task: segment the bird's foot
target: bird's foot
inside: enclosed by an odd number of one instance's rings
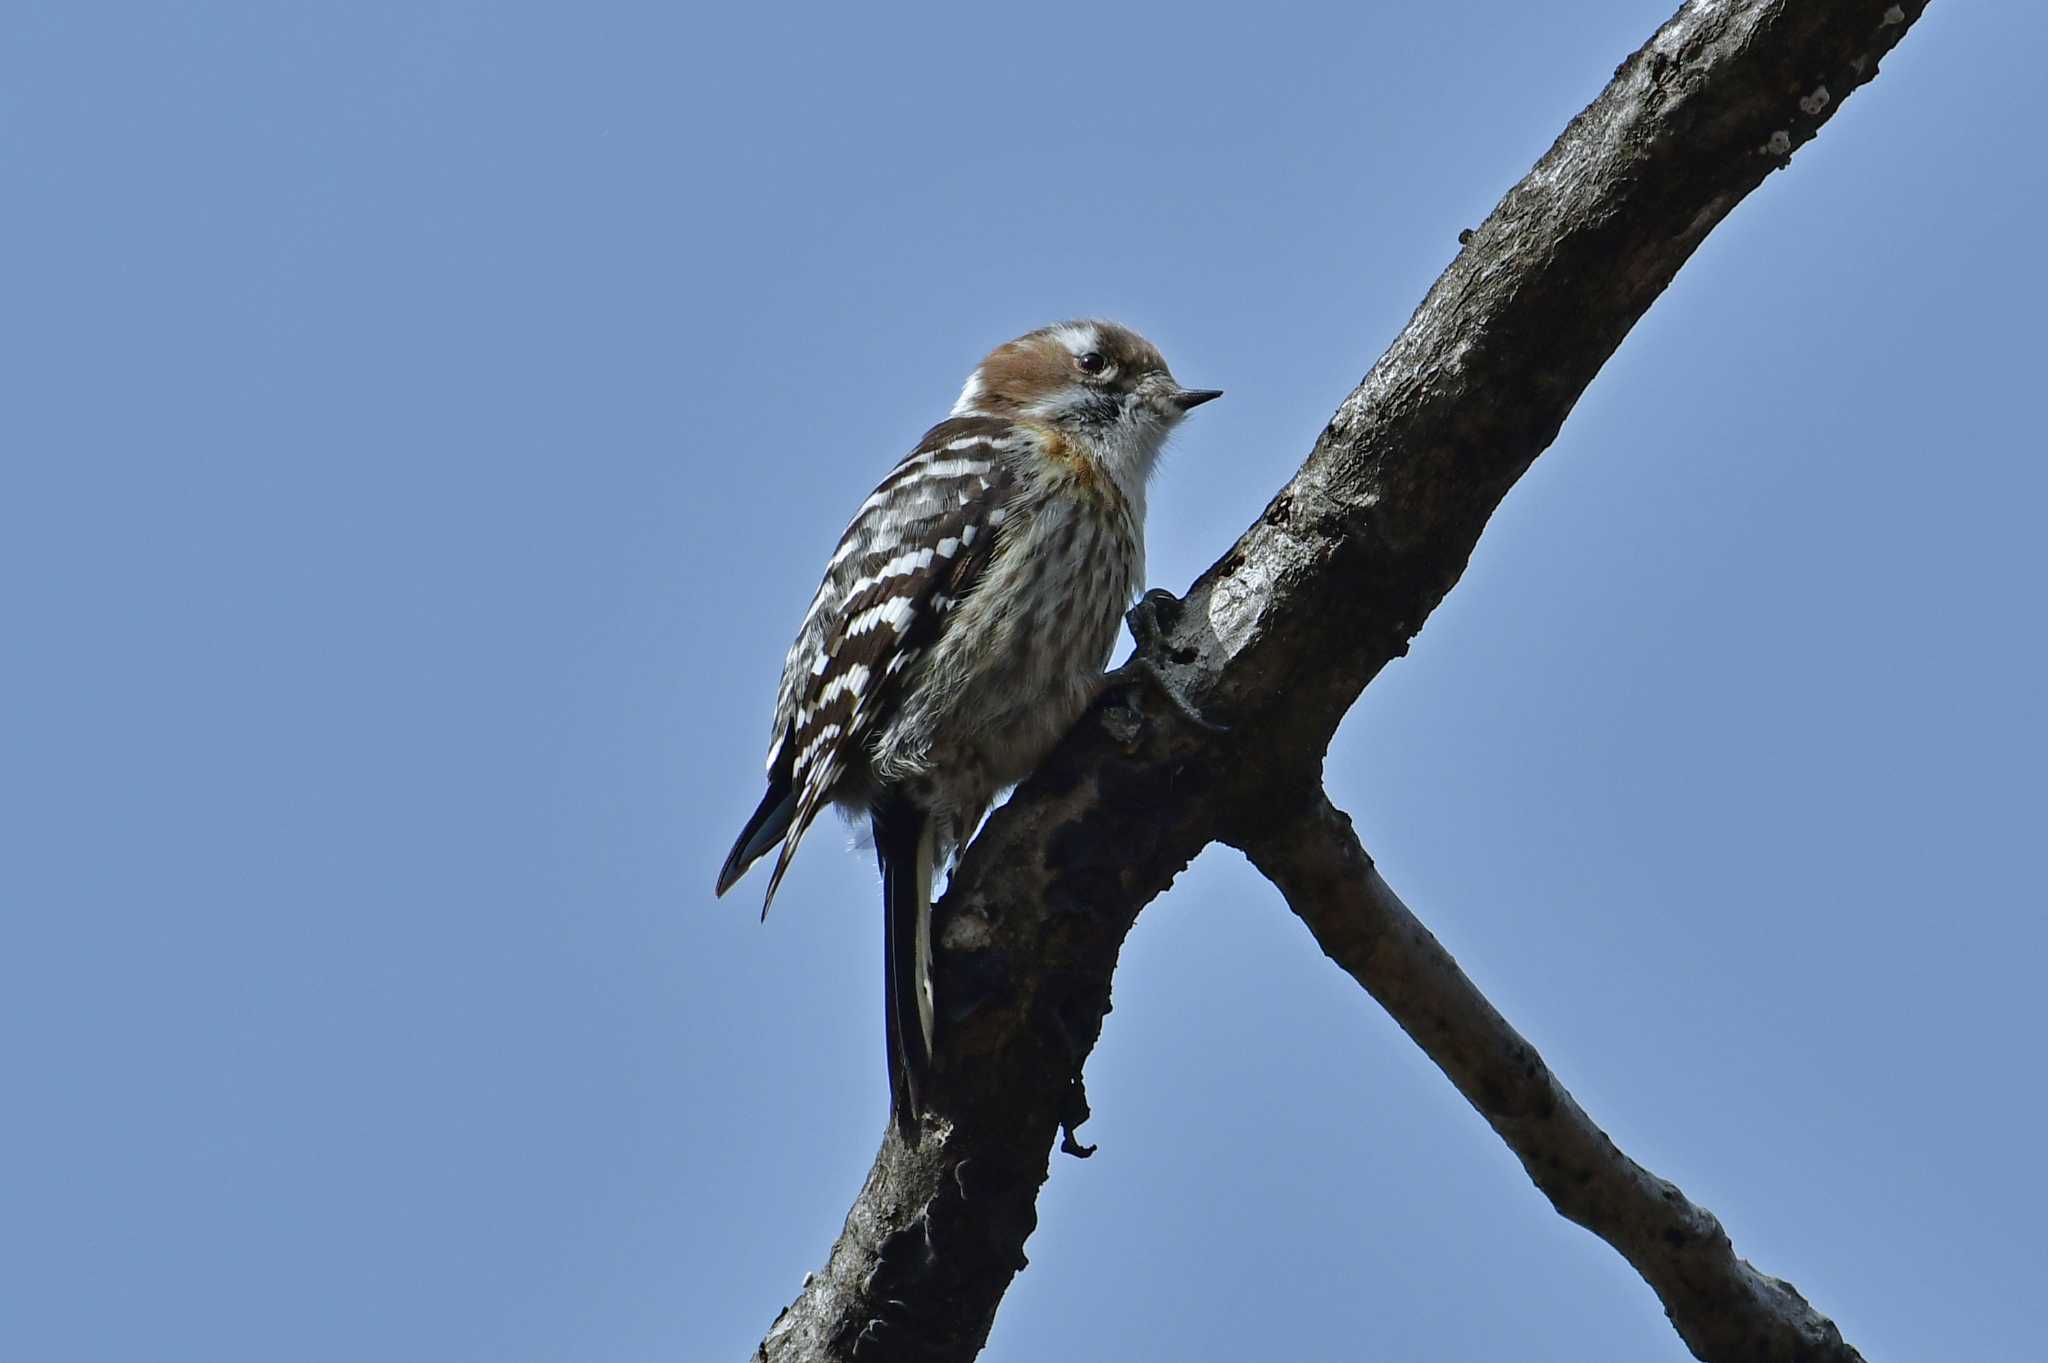
[[[1160,660],[1166,654],[1165,637],[1166,618],[1179,611],[1181,601],[1163,588],[1146,592],[1124,617],[1136,645],[1131,659],[1105,676],[1108,687],[1145,687],[1162,697],[1179,716],[1198,729],[1215,734],[1228,733],[1228,727],[1207,719],[1176,687],[1167,676]]]

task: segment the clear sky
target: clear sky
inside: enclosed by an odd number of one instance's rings
[[[1258,511],[1474,226],[1668,11],[1671,0],[1398,5],[853,7],[389,3],[13,4],[0,7],[0,609],[4,609],[0,892],[0,1357],[28,1361],[571,1363],[742,1358],[828,1248],[884,1127],[878,904],[869,858],[814,834],[763,927],[756,878],[714,902],[713,871],[754,800],[779,661],[845,518],[996,341],[1065,315],[1112,315],[1152,335],[1185,382],[1229,390],[1190,420],[1155,484],[1150,581],[1180,591]],[[2042,1242],[2043,596],[2043,6],[1938,0],[1871,87],[1709,239],[1497,515],[1465,580],[1337,735],[1328,781],[1395,885],[1623,1147],[1721,1215],[1745,1256],[1796,1283],[1875,1360],[2026,1358],[2039,1348]],[[1553,1215],[1500,1143],[1233,853],[1216,848],[1139,920],[1090,1077],[1093,1161],[1056,1157],[1025,1271],[996,1319],[990,1360],[1682,1360],[1651,1292],[1604,1245]]]

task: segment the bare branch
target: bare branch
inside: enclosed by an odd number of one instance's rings
[[[1623,1255],[1656,1291],[1677,1331],[1697,1357],[1717,1363],[1862,1363],[1861,1356],[1790,1284],[1763,1274],[1734,1255],[1729,1238],[1713,1214],[1689,1201],[1677,1187],[1637,1165],[1583,1111],[1530,1044],[1507,1023],[1381,877],[1346,817],[1317,789],[1244,850],[1277,886],[1327,954],[1379,1002],[1493,1127],[1559,1213],[1593,1232]]]
[[[1231,550],[1194,585],[1165,642],[1175,681],[1228,735],[1113,708],[1083,722],[975,840],[942,907],[937,978],[943,1018],[936,1114],[914,1149],[888,1135],[825,1267],[778,1319],[755,1356],[765,1360],[972,1358],[1023,1255],[1055,1134],[1083,1108],[1075,1076],[1099,1033],[1118,951],[1137,913],[1211,840],[1261,846],[1270,823],[1312,787],[1331,733],[1361,690],[1408,642],[1460,575],[1493,508],[1551,440],[1592,377],[1709,231],[1828,121],[1923,11],[1926,0],[1694,0],[1666,23],[1479,227],[1380,361],[1338,410],[1303,467]]]

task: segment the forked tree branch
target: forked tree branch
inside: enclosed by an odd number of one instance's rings
[[[940,1066],[926,1129],[915,1147],[888,1134],[827,1263],[776,1321],[755,1355],[761,1360],[966,1360],[978,1353],[1030,1234],[1054,1136],[1085,1111],[1076,1077],[1101,1028],[1118,951],[1138,912],[1211,840],[1264,849],[1289,846],[1331,735],[1361,690],[1408,642],[1458,579],[1493,508],[1554,437],[1586,385],[1710,230],[1820,129],[1926,8],[1923,0],[1692,0],[1658,31],[1473,234],[1386,353],[1338,410],[1302,468],[1223,558],[1197,581],[1167,632],[1167,664],[1183,688],[1228,734],[1112,706],[1083,722],[974,840],[939,913]],[[1687,1343],[1709,1361],[1796,1356],[1688,1332]],[[1662,1292],[1689,1293],[1692,1278],[1632,1259]],[[1443,1044],[1477,1053],[1493,1043],[1478,1032]],[[1421,959],[1386,966],[1392,974],[1433,968]]]
[[[1593,1232],[1623,1255],[1655,1290],[1679,1335],[1700,1359],[1862,1363],[1861,1355],[1788,1283],[1761,1273],[1736,1255],[1718,1219],[1620,1151],[1562,1086],[1533,1047],[1499,1014],[1382,878],[1344,816],[1315,788],[1245,849],[1257,867],[1278,886],[1327,954],[1378,1001],[1499,1134],[1559,1213]]]

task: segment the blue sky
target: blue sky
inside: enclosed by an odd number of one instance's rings
[[[1668,11],[1668,3],[1472,4],[838,10],[644,5],[14,3],[0,17],[1,601],[9,644],[0,719],[0,1065],[12,1101],[0,1137],[0,1356],[68,1360],[686,1360],[743,1357],[836,1235],[886,1118],[871,864],[830,833],[810,839],[765,927],[753,895],[712,901],[712,873],[754,800],[778,663],[844,519],[995,341],[1074,313],[1120,317],[1159,341],[1183,381],[1229,391],[1188,423],[1155,485],[1150,581],[1179,591],[1254,517],[1473,226]],[[2042,909],[2041,379],[2041,8],[1941,2],[1796,163],[1740,206],[1637,329],[1497,516],[1463,582],[1337,735],[1328,777],[1386,874],[1621,1145],[1723,1217],[1741,1254],[1798,1284],[1870,1358],[2023,1358],[2039,1343]],[[1650,1292],[1605,1246],[1554,1216],[1492,1134],[1231,851],[1213,848],[1138,922],[1090,1075],[1093,1161],[1058,1159],[988,1359],[1684,1359]]]

